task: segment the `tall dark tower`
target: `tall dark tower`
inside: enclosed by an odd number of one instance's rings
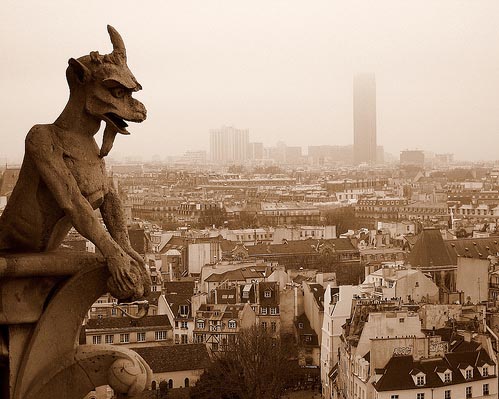
[[[354,126],[354,163],[358,164],[362,163],[375,164],[377,160],[376,121],[376,83],[374,74],[360,74],[354,76],[353,110]]]

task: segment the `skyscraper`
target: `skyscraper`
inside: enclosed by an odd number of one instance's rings
[[[210,130],[210,152],[211,160],[215,162],[224,163],[230,162],[241,163],[245,161],[248,155],[249,133],[249,129],[237,129],[231,126],[222,126],[221,128]]]
[[[374,74],[360,74],[354,76],[353,110],[354,126],[354,163],[358,164],[362,163],[373,164],[377,163],[376,118],[376,83]]]

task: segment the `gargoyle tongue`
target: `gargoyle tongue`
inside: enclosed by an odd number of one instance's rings
[[[113,124],[107,123],[103,134],[103,139],[102,144],[99,155],[101,159],[102,158],[108,155],[113,146],[116,135],[118,132]]]

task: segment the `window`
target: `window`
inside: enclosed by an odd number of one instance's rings
[[[267,329],[267,322],[261,322],[261,326],[263,329]]]
[[[484,396],[487,395],[489,395],[489,384],[487,383],[488,384],[483,384],[482,391]]]
[[[271,321],[271,330],[272,332],[276,332],[277,330],[277,323],[273,321],[272,323]]]
[[[95,335],[93,336],[92,337],[92,343],[95,344],[101,344],[101,336],[99,335]]]
[[[122,333],[124,334],[120,334],[120,343],[129,343],[129,333]]]
[[[449,390],[445,390],[444,393],[444,399],[451,399],[451,391]]]
[[[416,383],[416,385],[421,386],[425,385],[425,377],[423,376],[417,376]]]
[[[146,340],[146,336],[145,332],[138,332],[137,335],[137,342],[145,342]]]
[[[199,343],[203,343],[204,341],[204,335],[200,334],[201,335],[196,335],[196,342]]]
[[[180,305],[180,315],[188,315],[189,313],[189,308],[188,310],[189,306],[187,305]]]
[[[205,328],[205,324],[204,320],[198,320],[197,323],[197,328],[199,329],[203,329]]]
[[[173,388],[173,380],[171,379],[169,379],[168,384],[168,388],[171,389]]]
[[[266,290],[265,292],[264,290],[264,297],[267,298],[271,298],[271,292],[270,290]]]
[[[185,378],[184,383],[184,385],[186,388],[189,387],[189,378]]]
[[[391,399],[399,399],[399,395],[397,394],[393,394],[395,395],[391,395],[390,398]]]
[[[273,315],[277,315],[277,308],[275,307],[271,307],[270,310],[270,314]]]
[[[425,393],[417,393],[416,399],[425,399]]]
[[[261,310],[261,314],[263,315],[267,315],[267,309],[266,307],[262,307]]]
[[[473,374],[472,369],[469,369],[465,371],[465,378],[467,379],[471,379],[473,378]]]
[[[233,329],[237,328],[236,327],[236,321],[232,320],[229,320],[228,324],[228,328]]]
[[[399,323],[404,323],[405,321],[405,319],[403,318],[399,318]],[[389,282],[389,288],[392,288],[393,284],[392,282]]]
[[[155,331],[155,340],[157,341],[162,340],[166,340],[167,338],[167,331],[162,330],[160,331]]]
[[[299,329],[303,329],[304,326],[303,323],[299,322],[301,323],[298,323],[298,327]]]
[[[450,383],[451,381],[451,374],[450,372],[446,372],[445,374],[444,372],[444,383]]]
[[[469,399],[467,398],[472,398],[472,388],[471,386],[467,386],[465,391],[466,393],[466,398]]]
[[[482,367],[482,376],[486,377],[487,375],[488,377],[488,367],[486,366],[484,367]]]
[[[108,344],[113,344],[114,340],[114,335],[105,335],[105,343]]]
[[[181,334],[181,344],[187,344],[188,342],[188,338],[187,334]]]
[[[111,308],[111,314],[112,316],[116,316],[117,313],[116,308]]]
[[[182,321],[181,324],[181,329],[187,329],[188,327],[188,322],[186,321]]]

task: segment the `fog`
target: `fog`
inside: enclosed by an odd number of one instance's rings
[[[440,153],[453,152],[459,160],[498,159],[499,107],[499,4],[498,0],[366,1],[229,0],[211,1],[207,0],[149,1],[21,2],[8,0],[3,2],[0,20],[1,75],[3,92],[0,101],[0,161],[14,162],[22,157],[24,136],[33,124],[53,122],[65,105],[68,95],[65,73],[68,59],[97,50],[102,54],[112,50],[105,24],[111,24],[121,33],[127,46],[128,64],[144,89],[135,95],[148,107],[148,118],[143,124],[130,126],[131,136],[118,136],[111,156],[137,155],[147,159],[156,154],[163,157],[182,153],[187,150],[209,149],[208,130],[225,124],[250,129],[250,141],[259,141],[270,147],[280,139],[290,145],[349,144],[353,143],[352,102],[352,78],[358,72],[376,73],[378,143],[397,157],[400,150],[417,148]]]

